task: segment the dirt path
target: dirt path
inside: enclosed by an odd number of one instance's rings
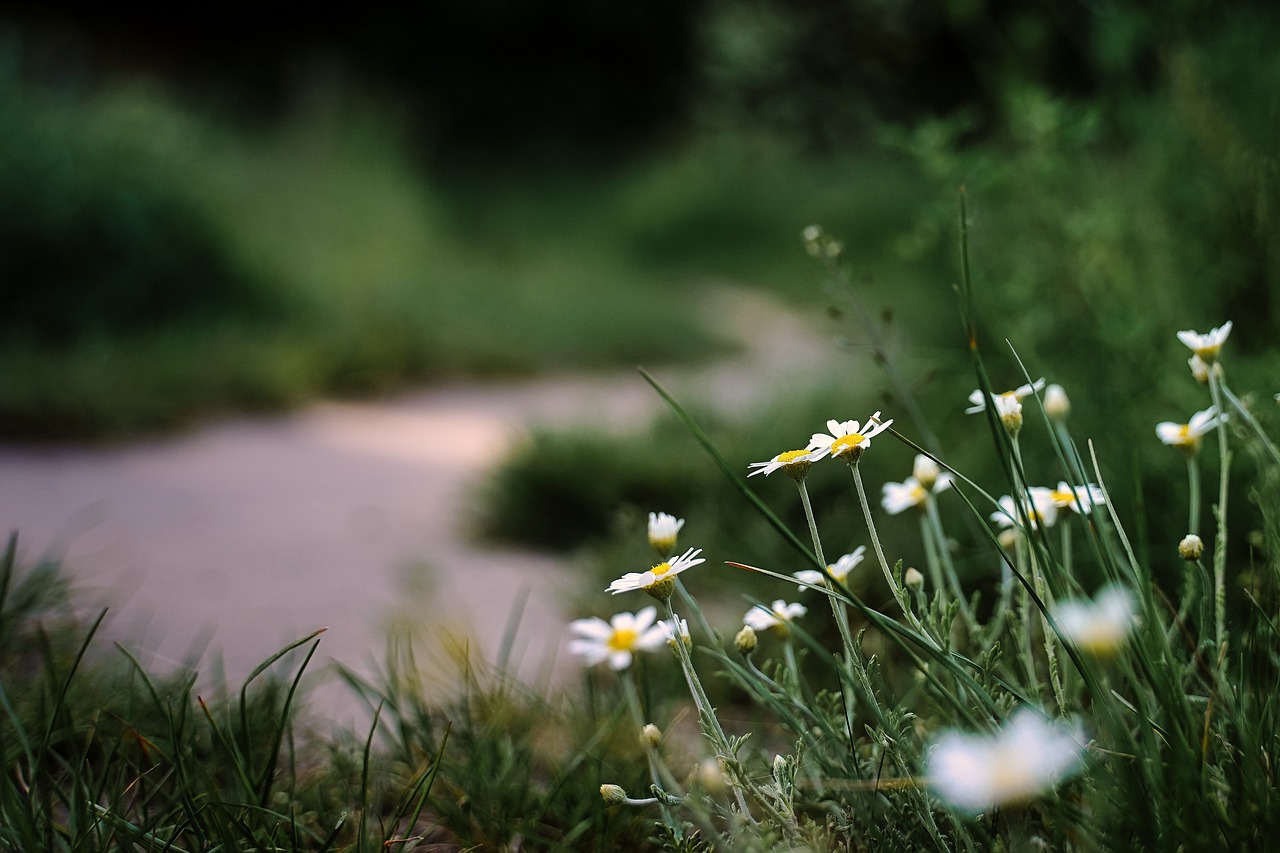
[[[639,426],[662,409],[660,401],[633,371],[607,375],[544,378],[529,382],[439,387],[373,403],[321,403],[286,417],[230,420],[170,438],[108,449],[0,447],[0,524],[19,531],[21,549],[28,561],[49,553],[63,561],[86,608],[110,605],[106,634],[140,653],[143,661],[160,669],[208,651],[220,655],[233,682],[288,641],[327,625],[316,661],[337,660],[362,670],[381,657],[392,626],[411,626],[428,635],[446,633],[491,660],[518,594],[530,590],[517,647],[527,676],[562,647],[567,618],[557,602],[564,566],[544,555],[479,547],[462,534],[469,489],[535,424],[593,423],[620,429]],[[833,348],[776,305],[762,297],[725,294],[710,305],[718,321],[750,344],[743,356],[700,370],[655,370],[660,379],[687,399],[710,397],[726,406],[744,406],[834,358]],[[441,642],[419,647],[428,667],[446,670]],[[339,715],[343,700],[320,696],[320,711]]]

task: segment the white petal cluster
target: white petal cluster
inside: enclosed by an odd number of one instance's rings
[[[1122,647],[1135,623],[1136,607],[1133,595],[1127,588],[1109,584],[1099,591],[1093,600],[1065,600],[1058,603],[1051,611],[1063,639],[1086,653],[1100,657],[1112,655]]]
[[[780,469],[794,470],[802,466],[806,467],[822,457],[807,449],[782,452],[766,462],[750,462],[748,467],[757,469],[748,473],[748,477],[760,474],[768,475]]]
[[[921,454],[916,456],[913,466],[913,474],[901,483],[889,482],[882,485],[882,505],[889,514],[898,514],[908,509],[924,507],[930,493],[937,494],[951,487],[952,479],[950,475],[942,471],[930,457]]]
[[[661,552],[668,552],[675,547],[679,532],[686,521],[664,512],[650,512],[648,518],[648,539],[652,547]]]
[[[744,615],[744,623],[758,633],[771,628],[786,628],[792,620],[807,613],[807,609],[804,605],[797,603],[787,603],[779,598],[767,609],[762,606],[755,606]]]
[[[1213,364],[1232,329],[1232,322],[1228,321],[1221,326],[1213,328],[1210,332],[1203,334],[1190,330],[1177,331],[1177,338],[1194,352],[1195,356],[1199,357],[1205,365]]]
[[[1195,413],[1187,423],[1161,422],[1156,425],[1156,434],[1164,444],[1192,452],[1196,450],[1202,437],[1216,428],[1226,420],[1226,415],[1219,412],[1216,406],[1210,406],[1208,409]]]
[[[678,574],[698,564],[705,562],[704,558],[698,557],[702,549],[691,548],[682,555],[659,564],[644,572],[625,574],[611,583],[607,590],[614,594],[627,591],[648,589],[661,582],[673,578]]]
[[[953,809],[976,815],[997,806],[1027,801],[1047,791],[1076,772],[1081,764],[1085,739],[1078,723],[1051,722],[1033,710],[1025,709],[1016,713],[999,732],[987,736],[950,731],[939,738],[928,752],[926,772],[930,786]]]
[[[1035,486],[1027,488],[1028,500],[1024,507],[1032,529],[1042,526],[1051,527],[1056,522],[1059,506],[1054,497],[1054,491],[1047,488]],[[998,501],[999,509],[989,517],[1001,528],[1021,527],[1022,520],[1013,497],[1006,495],[1000,497]]]
[[[833,419],[827,421],[828,433],[814,433],[807,448],[816,452],[815,460],[828,456],[840,458],[859,453],[869,447],[872,438],[890,426],[894,420],[882,421],[880,412],[874,412],[863,425],[856,420],[838,421]]]
[[[998,394],[989,396],[996,411],[1002,418],[1014,414],[1021,414],[1021,400],[1043,389],[1046,381],[1043,377],[1032,383],[1022,385],[1015,389]],[[971,405],[965,410],[968,415],[986,410],[987,398],[980,389],[972,391],[968,398]]]
[[[635,652],[656,650],[666,642],[666,623],[656,623],[657,607],[649,606],[636,613],[625,612],[616,614],[607,622],[597,617],[574,620],[569,627],[576,636],[569,644],[569,652],[581,656],[588,667],[606,660],[611,669],[619,671],[629,667]]]
[[[1095,484],[1086,483],[1078,487],[1073,487],[1065,481],[1060,481],[1055,489],[1050,491],[1050,498],[1057,508],[1077,512],[1087,516],[1095,506],[1106,505],[1106,496],[1102,489]]]
[[[865,554],[865,546],[860,546],[852,552],[841,556],[835,563],[828,566],[828,573],[841,583],[846,583],[849,575],[856,566],[863,561]],[[815,586],[821,586],[827,580],[827,576],[816,570],[804,570],[793,574],[796,579],[806,585]]]

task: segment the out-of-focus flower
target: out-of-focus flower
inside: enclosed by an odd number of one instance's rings
[[[1051,418],[1057,421],[1065,420],[1070,412],[1070,401],[1065,391],[1061,385],[1055,383],[1046,386],[1043,403],[1046,414]]]
[[[639,739],[642,747],[653,749],[658,748],[661,744],[663,736],[661,731],[656,725],[649,723],[642,727]]]
[[[753,607],[744,616],[744,623],[756,632],[760,632],[772,628],[785,636],[789,631],[789,626],[792,620],[807,613],[807,609],[804,605],[797,603],[787,603],[780,599],[774,601],[769,609],[762,606]]]
[[[1066,600],[1058,603],[1051,611],[1063,639],[1086,653],[1099,657],[1111,656],[1123,645],[1135,621],[1135,603],[1132,593],[1124,587],[1109,584],[1097,593],[1093,600]]]
[[[846,583],[850,572],[864,559],[865,551],[865,546],[860,546],[852,552],[841,556],[835,563],[828,566],[829,575],[841,583]],[[812,586],[820,586],[827,580],[827,576],[816,570],[803,570],[793,575],[796,579],[804,584]]]
[[[990,395],[990,400],[1006,431],[1012,436],[1016,436],[1020,430],[1023,422],[1022,407],[1022,399],[1043,389],[1045,385],[1044,377],[1033,382],[1003,393]],[[979,388],[969,395],[970,406],[965,412],[971,414],[984,411],[987,406],[987,398]]]
[[[851,462],[857,461],[862,452],[870,446],[871,438],[888,428],[894,420],[882,421],[880,412],[876,412],[868,418],[864,426],[855,420],[843,421],[827,420],[828,433],[815,433],[812,437],[807,449],[816,452],[815,461],[829,455],[834,458],[839,458]]]
[[[1025,508],[1028,519],[1033,529],[1042,525],[1047,528],[1055,523],[1058,511],[1058,505],[1053,498],[1053,490],[1043,487],[1028,487],[1029,501]],[[999,510],[991,514],[990,518],[1001,528],[1008,528],[1021,525],[1021,520],[1014,499],[1008,495],[998,498]]]
[[[608,623],[597,617],[576,620],[569,624],[570,630],[578,637],[570,642],[569,651],[582,657],[588,666],[607,660],[611,669],[622,670],[630,666],[634,652],[655,650],[663,644],[666,635],[662,625],[654,625],[657,615],[657,607],[649,606],[634,614],[627,612],[615,614]]]
[[[1198,560],[1202,556],[1204,548],[1203,542],[1199,536],[1194,534],[1189,534],[1181,540],[1178,546],[1178,551],[1179,555],[1182,559],[1190,562]]]
[[[750,463],[748,467],[757,469],[748,473],[748,477],[760,474],[768,475],[780,469],[797,481],[804,479],[812,463],[821,457],[809,449],[788,451],[778,454],[769,461]]]
[[[659,623],[668,645],[674,649],[678,637],[688,649],[692,646],[692,638],[688,626],[687,620],[677,616],[674,622],[666,620]]]
[[[1223,374],[1221,365],[1215,362],[1212,367],[1197,355],[1192,355],[1188,360],[1188,365],[1192,373],[1194,379],[1201,385],[1207,385],[1209,381],[1211,372],[1219,377]]]
[[[1207,365],[1212,365],[1216,360],[1223,345],[1231,332],[1232,322],[1228,321],[1221,326],[1213,328],[1210,332],[1203,334],[1191,330],[1177,331],[1177,338],[1188,347]]]
[[[611,583],[607,590],[614,594],[634,590],[650,591],[660,597],[665,585],[666,598],[670,596],[670,588],[674,583],[675,576],[693,566],[705,562],[704,558],[698,557],[702,550],[691,548],[679,557],[661,563],[644,572],[625,574]]]
[[[1091,512],[1093,507],[1106,504],[1105,494],[1101,488],[1095,484],[1087,483],[1078,487],[1073,487],[1065,481],[1060,481],[1056,489],[1052,490],[1049,496],[1057,508],[1064,509],[1087,515]]]
[[[1080,725],[1048,721],[1035,711],[1025,709],[1016,713],[999,732],[992,735],[979,735],[954,732],[943,734],[928,751],[926,772],[930,786],[953,809],[976,815],[996,806],[1025,802],[1048,791],[1077,771],[1081,763],[1085,740]]]
[[[1186,453],[1194,455],[1198,450],[1201,438],[1226,420],[1226,415],[1220,413],[1216,406],[1210,406],[1208,409],[1195,413],[1188,423],[1161,422],[1156,425],[1156,434],[1164,444],[1175,447]]]
[[[686,521],[664,512],[654,513],[650,511],[648,518],[648,539],[651,546],[662,555],[669,554],[674,550],[680,530]]]
[[[882,505],[889,514],[895,515],[912,508],[925,508],[930,492],[937,494],[951,487],[952,479],[950,475],[940,471],[932,459],[923,455],[917,455],[913,470],[913,475],[901,483],[889,482],[882,485]],[[926,474],[922,479],[917,472]]]

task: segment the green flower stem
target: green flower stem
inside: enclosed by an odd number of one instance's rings
[[[682,584],[681,580],[677,575],[675,579],[675,587],[696,623],[709,641],[718,646],[722,644],[721,637],[711,626],[693,597]]]
[[[1060,529],[1061,561],[1067,581],[1066,587],[1070,589],[1074,583],[1073,560],[1073,546],[1071,517],[1064,514],[1059,523]],[[1072,503],[1073,510],[1076,504]]]
[[[919,517],[920,535],[925,547],[926,561],[929,571],[929,577],[936,595],[941,596],[941,601],[945,604],[948,599],[947,585],[944,579],[940,559],[937,552],[938,548],[928,516],[922,513]]]
[[[727,768],[737,768],[737,759],[723,730],[693,666],[689,650],[678,637],[673,643],[704,730],[708,735],[718,756],[723,759]],[[731,784],[743,815],[749,822],[756,822],[748,807],[742,792],[742,786],[748,784],[748,780],[739,772],[732,770],[733,779]],[[668,596],[664,602],[667,618],[672,625],[679,625],[678,619]]]
[[[854,659],[854,652],[851,631],[844,603],[835,596],[824,596],[829,601],[841,638],[844,649],[846,666]],[[815,554],[824,568],[824,572],[828,571],[828,563],[825,557],[806,485],[802,479],[796,481],[798,490],[808,525]]]
[[[1192,453],[1187,455],[1188,491],[1188,533],[1192,535],[1198,535],[1199,529],[1200,505],[1201,497],[1200,472],[1197,454]]]
[[[935,499],[931,494],[926,500],[926,513],[936,541],[942,567],[954,595],[959,603],[961,613],[971,634],[976,630],[976,618],[965,595],[953,562]]]
[[[646,722],[634,681],[634,672],[629,668],[621,677],[627,702],[638,732],[645,726]],[[663,782],[659,757],[656,749],[646,745],[644,750],[648,762],[651,782],[655,790],[664,790]],[[675,816],[667,804],[659,801],[664,823],[670,828],[674,838],[678,839],[682,838],[682,831],[680,822]],[[670,776],[669,772],[665,775]]]
[[[898,603],[912,628],[923,636],[929,636],[928,632],[907,604],[903,591],[894,579],[877,534],[857,460],[849,464],[854,478],[859,499],[872,544],[894,600]]]
[[[1228,487],[1230,468],[1230,461],[1225,422],[1220,422],[1217,428],[1220,460],[1219,485],[1219,498],[1216,513],[1218,525],[1215,540],[1214,567],[1215,646],[1220,659],[1225,647],[1225,583]],[[1223,412],[1220,384],[1216,369],[1209,369],[1209,384],[1213,401],[1219,412]]]

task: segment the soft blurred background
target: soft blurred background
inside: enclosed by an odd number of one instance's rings
[[[966,187],[976,296],[988,365],[999,388],[1026,381],[1006,339],[1031,374],[1064,384],[1072,398],[1074,435],[1097,440],[1118,502],[1176,543],[1183,525],[1183,464],[1155,442],[1153,425],[1207,407],[1173,332],[1232,321],[1231,384],[1271,397],[1278,359],[1273,343],[1280,297],[1280,53],[1280,8],[1269,2],[1133,2],[665,0],[483,0],[402,9],[221,5],[196,15],[120,5],[5,4],[0,20],[0,431],[7,442],[131,442],[235,414],[287,410],[318,399],[380,399],[399,390],[449,383],[709,361],[735,351],[723,291],[763,293],[810,321],[812,338],[848,351],[830,375],[798,377],[764,403],[726,416],[688,399],[726,454],[743,467],[800,443],[827,418],[902,411],[879,363],[887,358],[912,393],[947,459],[980,477],[996,472],[979,422],[960,414],[974,382],[952,288],[958,279],[957,187]],[[588,428],[536,432],[469,497],[470,527],[492,541],[574,555],[602,579],[643,560],[643,513],[660,508],[691,518],[686,532],[720,559],[786,560],[679,426],[662,421],[625,437]],[[850,289],[835,291],[799,241],[802,228],[816,222],[841,240]],[[855,509],[836,480],[812,486],[840,530]],[[911,452],[884,441],[883,480],[908,474]],[[1047,449],[1031,475],[1051,486],[1060,477]],[[911,562],[913,531],[905,526],[899,550]]]

